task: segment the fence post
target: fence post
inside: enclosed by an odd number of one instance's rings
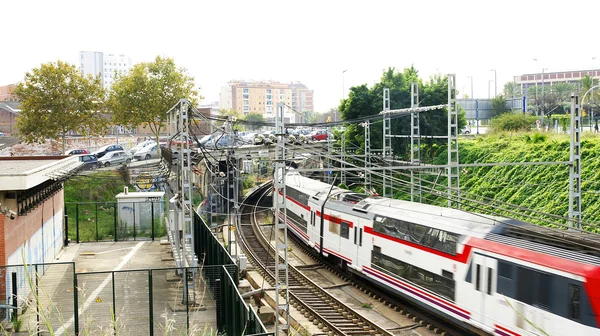
[[[134,202],[132,202],[132,206],[133,210],[132,215],[133,213],[133,234],[134,242],[136,239],[136,227],[135,212],[136,214],[135,207],[136,203]]]
[[[18,297],[18,293],[17,288],[18,290],[17,283],[17,272],[12,272],[11,276],[12,286],[12,302],[13,308],[14,306],[13,312],[11,315],[14,319],[18,319],[18,309],[17,311],[18,303],[17,301]]]
[[[116,201],[114,204],[114,211],[113,215],[114,221],[114,234],[113,232],[114,237],[114,241],[116,242],[118,241],[117,232],[117,207],[118,203]]]
[[[215,282],[215,297],[217,316],[217,329],[218,333],[222,333],[224,331],[223,318],[222,306],[221,299],[222,295],[221,290],[221,279],[216,279]]]
[[[113,271],[111,272],[112,278],[112,292],[113,312],[113,321],[116,321],[116,303],[115,284],[115,272]],[[114,333],[115,335],[116,336],[118,333],[116,329],[116,323],[114,323],[115,327]]]
[[[75,269],[75,265],[76,264],[72,263],[73,271],[73,279],[74,307],[74,331],[75,335],[79,335],[79,323],[78,304],[78,295],[77,274]]]
[[[188,269],[189,268],[185,267],[184,272],[184,284],[185,288],[184,291],[184,297],[186,308],[186,331],[189,336],[189,302],[188,281]]]
[[[99,240],[98,227],[98,203],[95,203],[95,218],[96,236],[96,242],[100,241]]]
[[[64,217],[65,228],[64,226],[63,240],[63,244],[66,248],[68,246],[69,240],[69,236],[68,221],[69,217],[70,216],[66,215]],[[67,213],[65,207],[65,214]]]
[[[39,308],[40,304],[39,291],[39,285],[38,270],[38,266],[36,263],[34,266],[35,286],[35,290],[36,310],[36,325],[37,335],[41,334],[39,328],[40,324],[40,313]]]
[[[75,216],[76,224],[76,239],[77,243],[80,243],[79,228],[79,213],[78,209],[79,207],[79,203],[76,203],[76,218]]]
[[[155,237],[155,231],[154,224],[155,226],[154,211],[154,202],[151,202],[151,231],[152,241],[154,241]]]
[[[150,331],[149,335],[154,335],[153,320],[153,294],[152,273],[152,269],[149,269],[148,272],[149,293],[149,315]]]

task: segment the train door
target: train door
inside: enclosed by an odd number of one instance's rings
[[[480,254],[474,254],[472,266],[472,271],[473,279],[472,283],[477,294],[473,299],[478,303],[474,308],[478,310],[479,314],[479,322],[483,323],[491,327],[494,327],[494,316],[495,301],[494,297],[497,286],[497,260]]]
[[[360,259],[362,247],[363,231],[363,221],[368,221],[362,218],[360,218],[356,221],[356,225],[354,227],[353,237],[353,241],[355,245],[356,251],[356,253],[353,260],[355,260],[355,265],[359,270],[363,263]]]
[[[307,222],[307,229],[310,240],[313,244],[316,243],[318,244],[320,240],[319,235],[319,229],[320,227],[318,217],[316,217],[316,212],[319,207],[316,202],[312,202],[309,200],[308,204],[310,209],[309,218]]]

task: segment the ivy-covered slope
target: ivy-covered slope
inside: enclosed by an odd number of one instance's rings
[[[491,212],[521,219],[543,225],[560,226],[566,225],[567,221],[545,216],[546,222],[537,219],[544,218],[538,211],[563,217],[568,217],[569,203],[569,165],[564,163],[549,165],[528,165],[481,167],[469,167],[461,170],[460,179],[461,201],[465,210],[474,211]],[[528,133],[526,134],[501,134],[469,139],[459,139],[459,160],[461,164],[478,163],[541,162],[569,162],[570,154],[569,135]],[[587,133],[582,139],[581,149],[582,153],[581,177],[582,199],[582,221],[590,223],[600,223],[600,137]],[[444,164],[448,161],[445,148],[439,148],[433,160],[433,164]],[[586,229],[600,232],[593,226],[587,226]],[[467,199],[474,199],[484,203],[471,202]],[[435,203],[446,203],[439,198]],[[445,181],[439,181],[442,186],[447,185]],[[502,211],[494,206],[504,206]],[[514,212],[524,215],[517,216]]]

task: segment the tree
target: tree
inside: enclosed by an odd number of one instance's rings
[[[511,98],[515,97],[515,99],[520,97],[522,96],[521,87],[513,82],[508,82],[504,84],[503,93],[506,98]]]
[[[105,95],[99,78],[86,77],[73,65],[59,61],[55,63],[47,63],[26,73],[24,80],[16,85],[14,92],[20,101],[21,112],[17,119],[17,127],[19,131],[19,137],[27,143],[41,142],[47,138],[62,139],[62,153],[65,154],[65,137],[68,132],[76,132],[82,134],[101,135],[106,131],[107,120],[101,113]]]
[[[265,120],[262,114],[258,113],[250,113],[245,116],[244,120],[247,122],[252,123],[265,123]],[[261,127],[261,125],[252,124],[248,124],[247,127],[251,130],[259,130]]]
[[[165,127],[168,111],[183,98],[188,98],[195,106],[199,94],[194,88],[194,81],[193,77],[188,76],[185,68],[177,68],[173,59],[157,56],[153,62],[135,64],[127,75],[119,76],[113,84],[109,102],[113,115],[113,121],[118,124],[127,125],[135,127],[146,123],[158,142],[160,133]]]
[[[370,88],[365,84],[351,88],[348,97],[342,100],[339,109],[342,120],[351,120],[363,117],[376,115],[382,111],[383,88],[390,88],[390,108],[395,109],[406,108],[410,107],[410,86],[413,81],[418,83],[420,96],[420,106],[428,106],[448,103],[448,78],[439,74],[432,76],[429,81],[425,83],[419,78],[417,70],[412,66],[400,72],[393,68],[389,68],[383,72],[380,82]],[[421,135],[443,135],[447,133],[447,109],[440,109],[419,114]],[[348,125],[345,132],[346,146],[357,146],[364,149],[364,127],[357,125]],[[391,134],[410,134],[410,127],[409,116],[392,119]],[[371,148],[382,148],[382,125],[379,121],[370,127]],[[394,153],[401,155],[408,155],[409,140],[405,138],[398,138],[391,142]],[[459,129],[466,125],[466,118],[463,110],[459,115]],[[430,144],[440,140],[432,138],[426,138],[421,141]]]
[[[498,116],[503,113],[507,112],[509,109],[506,103],[506,98],[501,94],[491,99],[492,115],[493,116]]]
[[[582,103],[584,104],[583,108],[587,110],[594,109],[598,110],[600,107],[600,99],[598,99],[598,94],[594,95],[592,90],[592,92],[588,93],[585,99]],[[581,99],[583,99],[583,95],[590,90],[594,86],[598,85],[598,80],[593,78],[589,75],[587,75],[582,78],[581,83]]]

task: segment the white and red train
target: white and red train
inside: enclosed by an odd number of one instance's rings
[[[463,326],[505,336],[530,335],[600,335],[600,258],[581,252],[523,239],[514,233],[524,224],[458,210],[380,197],[370,197],[335,187],[291,172],[286,175],[287,223],[292,232],[304,242],[324,256],[337,259],[343,267]]]

